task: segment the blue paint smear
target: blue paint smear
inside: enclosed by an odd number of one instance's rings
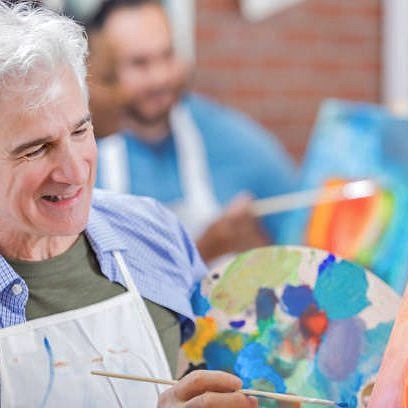
[[[54,361],[54,357],[52,348],[47,337],[44,337],[44,346],[48,356],[49,368],[49,379],[46,391],[40,406],[45,407],[49,398],[53,385],[55,377]]]
[[[191,302],[194,314],[197,316],[205,316],[210,308],[211,308],[210,304],[206,298],[201,294],[201,285],[199,282],[195,287],[193,293],[191,297]]]
[[[229,324],[232,328],[239,329],[243,327],[245,325],[246,321],[244,320],[239,320],[237,321],[230,321]]]
[[[318,274],[320,275],[331,263],[335,262],[336,259],[334,255],[333,254],[329,254],[327,258],[325,258],[319,266],[318,269]]]
[[[314,295],[319,307],[325,311],[330,320],[351,318],[370,305],[366,295],[368,286],[365,270],[361,267],[355,264],[346,261],[342,261],[338,263],[332,263],[326,266],[325,270],[319,275],[314,288]]]
[[[267,349],[261,345],[256,343],[251,343],[247,345],[238,353],[236,362],[234,368],[236,374],[242,379],[244,388],[250,388],[253,380],[263,379],[273,384],[276,392],[282,393],[286,392],[286,386],[283,378],[266,362]]]
[[[307,308],[313,304],[317,304],[313,296],[313,292],[311,288],[307,285],[295,286],[287,285],[284,290],[282,297],[281,296],[282,307],[285,312],[291,315],[296,317],[300,317],[307,309]]]
[[[279,300],[275,293],[273,289],[264,288],[260,288],[257,294],[256,301],[256,309],[257,321],[262,320],[267,320],[269,319],[274,315],[275,307]]]
[[[226,371],[231,373],[234,371],[234,367],[236,356],[227,346],[220,344],[216,342],[212,342],[206,346],[203,352],[204,358],[206,363],[209,370],[219,370]]]
[[[377,372],[380,366],[393,325],[393,320],[386,323],[381,323],[371,329],[366,331],[365,338],[364,350],[360,357],[359,366],[359,370],[365,377],[365,381],[366,381]]]

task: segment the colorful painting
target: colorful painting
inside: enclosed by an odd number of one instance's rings
[[[306,245],[327,250],[347,259],[355,260],[365,266],[370,266],[374,264],[377,255],[381,250],[381,246],[387,230],[390,226],[395,207],[395,198],[392,192],[383,190],[380,187],[370,196],[350,200],[342,200],[319,204],[312,208],[306,229],[305,240]],[[343,179],[331,179],[326,181],[324,190],[335,186],[345,186],[348,181]]]
[[[304,247],[272,246],[249,251],[238,256],[225,266],[212,271],[202,283],[200,292],[193,296],[197,317],[197,330],[193,338],[183,345],[184,357],[194,366],[205,364],[208,369],[232,372],[241,377],[245,387],[347,402],[350,407],[363,406],[364,394],[370,389],[379,367],[398,307],[399,296],[378,278],[358,265],[338,258],[328,252]],[[272,400],[261,400],[261,407],[280,407]]]
[[[279,243],[284,244],[302,244],[330,251],[346,259],[357,262],[374,272],[401,294],[404,290],[408,276],[408,186],[405,167],[396,152],[402,139],[401,135],[402,123],[388,114],[384,109],[375,105],[329,100],[322,106],[301,171],[302,176],[301,189],[319,188],[333,185],[337,185],[360,179],[369,179],[374,181],[378,187],[377,193],[371,197],[320,204],[312,208],[292,212],[289,216]]]

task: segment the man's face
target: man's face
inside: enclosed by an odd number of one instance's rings
[[[0,102],[0,172],[1,176],[0,189],[0,234],[3,238],[9,236],[58,236],[75,235],[82,231],[86,225],[95,177],[96,159],[96,147],[87,102],[72,72],[64,71],[55,90],[53,101],[35,112],[24,111],[22,101],[15,98],[12,103]]]
[[[128,7],[116,10],[107,20],[104,27],[104,33],[106,40],[110,43],[113,50],[118,82],[127,102],[125,109],[134,119],[144,125],[155,124],[167,117],[171,107],[178,98],[181,86],[184,81],[184,72],[182,63],[175,57],[170,30],[167,18],[161,8],[155,5],[146,5],[138,7]]]

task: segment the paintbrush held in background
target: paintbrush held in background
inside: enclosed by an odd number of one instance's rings
[[[368,180],[360,180],[338,185],[314,189],[291,193],[254,201],[253,206],[253,211],[256,216],[261,216],[314,206],[314,205],[343,200],[350,200],[372,196],[377,191],[376,182]]]

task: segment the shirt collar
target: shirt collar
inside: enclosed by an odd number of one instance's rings
[[[0,255],[0,292],[5,291],[3,290],[9,286],[9,285],[17,280],[21,279],[19,275],[16,273],[3,256]]]
[[[116,230],[108,223],[104,214],[100,213],[92,207],[91,207],[87,226],[85,232],[92,246],[97,253],[102,253],[116,251],[127,251],[128,249],[127,243],[121,238]]]

